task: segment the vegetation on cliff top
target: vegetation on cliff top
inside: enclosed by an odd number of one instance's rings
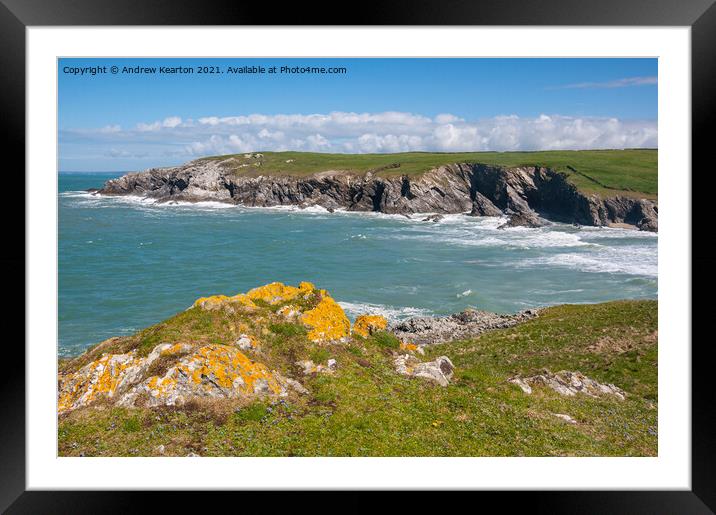
[[[364,338],[356,335],[341,343],[312,344],[300,322],[281,321],[279,314],[304,301],[311,308],[316,301],[310,296],[277,303],[257,299],[255,311],[233,304],[231,309],[204,309],[196,306],[133,336],[108,341],[81,358],[61,364],[66,373],[102,353],[151,348],[158,342],[195,342],[209,344],[233,342],[242,330],[257,336],[262,350],[245,349],[247,355],[300,380],[310,393],[277,399],[213,400],[189,403],[181,407],[123,408],[101,403],[62,415],[59,424],[59,454],[63,456],[133,456],[137,455],[274,456],[655,456],[657,452],[657,305],[656,301],[621,301],[590,305],[566,305],[547,308],[536,318],[511,328],[485,333],[476,338],[426,347],[425,361],[446,354],[457,368],[450,385],[444,388],[423,380],[397,375],[393,367],[394,345],[386,345],[391,335],[381,331]],[[616,384],[627,392],[626,400],[581,395],[566,397],[540,386],[529,396],[507,380],[510,376],[538,374],[543,370],[577,370],[600,382]],[[297,376],[295,361],[309,359],[317,362],[337,361],[336,373]],[[577,424],[567,423],[556,414],[569,415]]]
[[[288,175],[299,176],[332,170],[362,174],[370,171],[379,175],[419,174],[439,165],[467,162],[513,167],[524,166],[545,166],[567,174],[571,182],[586,193],[596,193],[603,197],[611,197],[617,195],[657,198],[658,189],[657,170],[659,152],[655,149],[628,149],[622,150],[507,152],[482,152],[448,153],[415,152],[386,154],[338,154],[299,152],[266,152],[206,157],[211,160],[232,160],[229,164],[237,175],[251,176],[264,175]]]

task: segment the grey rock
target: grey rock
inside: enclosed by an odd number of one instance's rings
[[[502,211],[496,206],[484,195],[478,191],[475,191],[475,196],[472,202],[472,209],[469,214],[471,216],[502,216]]]
[[[499,314],[485,311],[469,309],[465,311],[448,316],[430,317],[415,317],[392,324],[389,328],[399,339],[421,345],[447,342],[459,339],[476,336],[488,330],[506,328],[538,316],[538,310],[525,310],[513,315],[505,314]]]
[[[578,424],[576,420],[570,416],[566,414],[557,413],[553,413],[554,416],[570,424],[574,425]]]
[[[455,368],[449,357],[441,356],[430,362],[421,362],[414,356],[407,354],[403,354],[395,357],[394,362],[395,369],[399,374],[426,379],[437,383],[442,386],[448,386],[450,380],[453,376]]]
[[[612,384],[602,384],[586,376],[579,372],[565,371],[554,373],[545,370],[543,373],[528,377],[523,377],[517,376],[509,378],[508,382],[515,384],[521,388],[527,394],[532,394],[532,388],[536,385],[541,385],[549,387],[561,395],[568,396],[574,396],[578,394],[583,394],[592,397],[596,397],[604,395],[612,395],[620,400],[624,400],[626,393],[620,388]]]
[[[503,229],[511,227],[526,227],[535,228],[544,226],[545,224],[536,213],[525,211],[523,212],[515,213],[510,216],[507,222],[499,226],[498,229]]]

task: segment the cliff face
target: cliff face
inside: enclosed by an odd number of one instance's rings
[[[108,181],[98,193],[110,195],[140,195],[164,201],[221,201],[249,206],[266,207],[281,205],[313,206],[354,211],[373,211],[391,214],[434,213],[469,213],[475,216],[496,216],[504,214],[511,216],[508,225],[540,226],[544,219],[585,225],[600,226],[612,223],[629,223],[643,230],[658,231],[658,209],[655,201],[625,197],[602,199],[595,195],[585,195],[567,180],[565,175],[547,168],[537,167],[506,168],[479,164],[460,163],[438,167],[418,176],[401,176],[379,177],[369,172],[361,175],[338,171],[326,171],[302,177],[286,176],[268,176],[250,177],[237,175],[222,161],[199,160],[178,167],[146,170]]]

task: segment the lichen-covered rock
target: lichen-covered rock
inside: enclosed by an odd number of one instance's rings
[[[236,304],[240,306],[251,308],[256,308],[255,300],[263,301],[273,305],[307,295],[311,293],[315,290],[315,286],[311,283],[307,282],[301,282],[298,287],[288,285],[278,282],[274,282],[269,284],[255,288],[246,293],[240,293],[231,297],[224,295],[215,295],[207,297],[202,297],[196,300],[192,307],[199,307],[206,310],[222,308],[231,304]]]
[[[562,395],[567,396],[574,396],[581,393],[593,397],[604,395],[611,395],[621,400],[625,399],[626,394],[622,389],[612,384],[602,384],[578,372],[562,371],[555,373],[544,371],[543,373],[528,377],[522,377],[516,376],[508,379],[508,382],[512,383],[518,386],[527,394],[532,394],[532,386],[539,385],[547,386]]]
[[[58,412],[62,413],[76,408],[88,405],[102,398],[107,399],[112,399],[141,380],[151,365],[160,357],[176,355],[186,351],[189,347],[182,344],[160,344],[146,357],[138,357],[136,350],[123,354],[106,354],[84,366],[74,373],[62,375],[59,381]]]
[[[231,297],[224,295],[215,295],[207,297],[201,297],[195,301],[192,307],[198,307],[207,310],[212,310],[222,308],[227,305],[234,303],[245,307],[254,308],[256,307],[252,300],[245,294],[238,294]]]
[[[387,327],[388,323],[386,318],[380,315],[361,315],[356,318],[353,328],[354,333],[364,337],[367,337],[378,331],[385,330]]]
[[[301,316],[301,320],[310,330],[307,336],[312,342],[325,342],[341,340],[350,335],[350,322],[340,305],[324,293],[324,296],[315,308],[306,312]]]
[[[255,362],[234,347],[222,345],[206,345],[195,350],[170,368],[161,376],[155,375],[148,378],[141,384],[133,388],[120,399],[118,405],[133,406],[142,394],[146,394],[146,406],[166,405],[180,405],[193,398],[239,398],[263,394],[282,396],[287,394],[281,377],[276,373],[269,370],[264,364]]]
[[[415,377],[423,378],[437,383],[442,386],[448,386],[449,382],[453,375],[455,367],[449,358],[445,356],[441,356],[430,362],[421,362],[413,356],[408,354],[395,356],[394,363],[395,370],[400,374]]]
[[[312,283],[306,282],[301,282],[298,287],[287,285],[279,282],[275,282],[250,290],[246,295],[252,300],[261,300],[272,305],[291,300],[297,297],[314,291],[315,287]]]
[[[194,302],[193,307],[199,307],[206,310],[210,310],[215,309],[220,307],[227,302],[229,298],[225,295],[214,295],[207,297],[200,297]]]
[[[123,354],[106,354],[72,373],[61,376],[59,383],[58,412],[62,413],[91,404],[99,400],[109,400],[123,406],[136,406],[140,400],[148,406],[181,404],[196,397],[237,398],[258,395],[286,395],[285,380],[281,375],[250,359],[235,347],[215,344],[197,347],[189,344],[160,344],[146,357],[138,356],[136,350]]]

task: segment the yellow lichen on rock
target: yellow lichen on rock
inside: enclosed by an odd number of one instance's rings
[[[378,331],[385,330],[387,327],[387,319],[380,315],[362,315],[357,317],[353,328],[353,332],[363,337],[367,337]]]
[[[281,387],[265,365],[253,361],[237,349],[222,345],[207,345],[199,349],[177,366],[178,370],[185,373],[197,385],[202,384],[209,388],[217,386],[228,389],[238,388],[245,393],[255,393],[257,381],[265,379],[266,385],[261,389],[267,389],[276,394],[281,393]]]
[[[138,357],[135,351],[125,354],[105,355],[73,373],[60,378],[58,401],[59,414],[93,403],[101,398],[112,400],[122,406],[136,406],[139,398],[145,398],[145,405],[152,406],[181,404],[196,397],[225,398],[237,398],[262,394],[273,395],[285,395],[287,380],[261,363],[254,362],[235,347],[217,344],[207,345],[198,348],[188,344],[158,344],[147,357]],[[159,372],[151,366],[159,357],[176,355],[176,360],[165,365],[157,361],[165,372]]]
[[[198,299],[194,302],[193,307],[199,307],[203,309],[209,310],[218,308],[226,302],[230,298],[225,295],[214,295],[207,297],[202,297]]]
[[[280,282],[274,282],[251,290],[246,294],[250,300],[261,300],[273,305],[285,301],[291,300],[302,294],[311,293],[314,289],[313,283],[303,282],[297,287],[286,285]]]
[[[274,282],[269,284],[255,288],[246,293],[242,293],[229,297],[225,295],[214,295],[207,297],[202,297],[196,300],[192,307],[200,307],[203,309],[210,310],[222,307],[228,303],[237,303],[245,307],[253,308],[257,307],[253,300],[261,300],[273,305],[282,302],[293,299],[301,295],[305,298],[315,291],[315,286],[309,282],[301,282],[298,287],[288,285],[278,282]],[[320,291],[325,295],[325,290]]]
[[[247,307],[256,307],[255,303],[245,294],[241,293],[227,299],[231,302],[235,302]]]
[[[326,295],[321,300],[315,308],[303,314],[300,320],[311,329],[307,335],[310,340],[316,342],[332,341],[341,339],[350,335],[350,322],[342,308],[330,297]]]
[[[104,355],[95,361],[89,363],[76,372],[66,376],[60,380],[58,403],[58,412],[62,413],[80,406],[88,405],[101,397],[113,397],[124,380],[128,372],[139,365],[142,360],[135,357],[135,352],[124,354]]]
[[[235,398],[260,394],[285,395],[281,376],[271,371],[263,364],[255,362],[234,347],[222,345],[207,345],[198,349],[167,370],[163,377],[154,376],[145,381],[138,391],[129,393],[126,404],[131,405],[138,393],[145,392],[149,395],[149,405],[171,405],[182,404],[192,398]]]

